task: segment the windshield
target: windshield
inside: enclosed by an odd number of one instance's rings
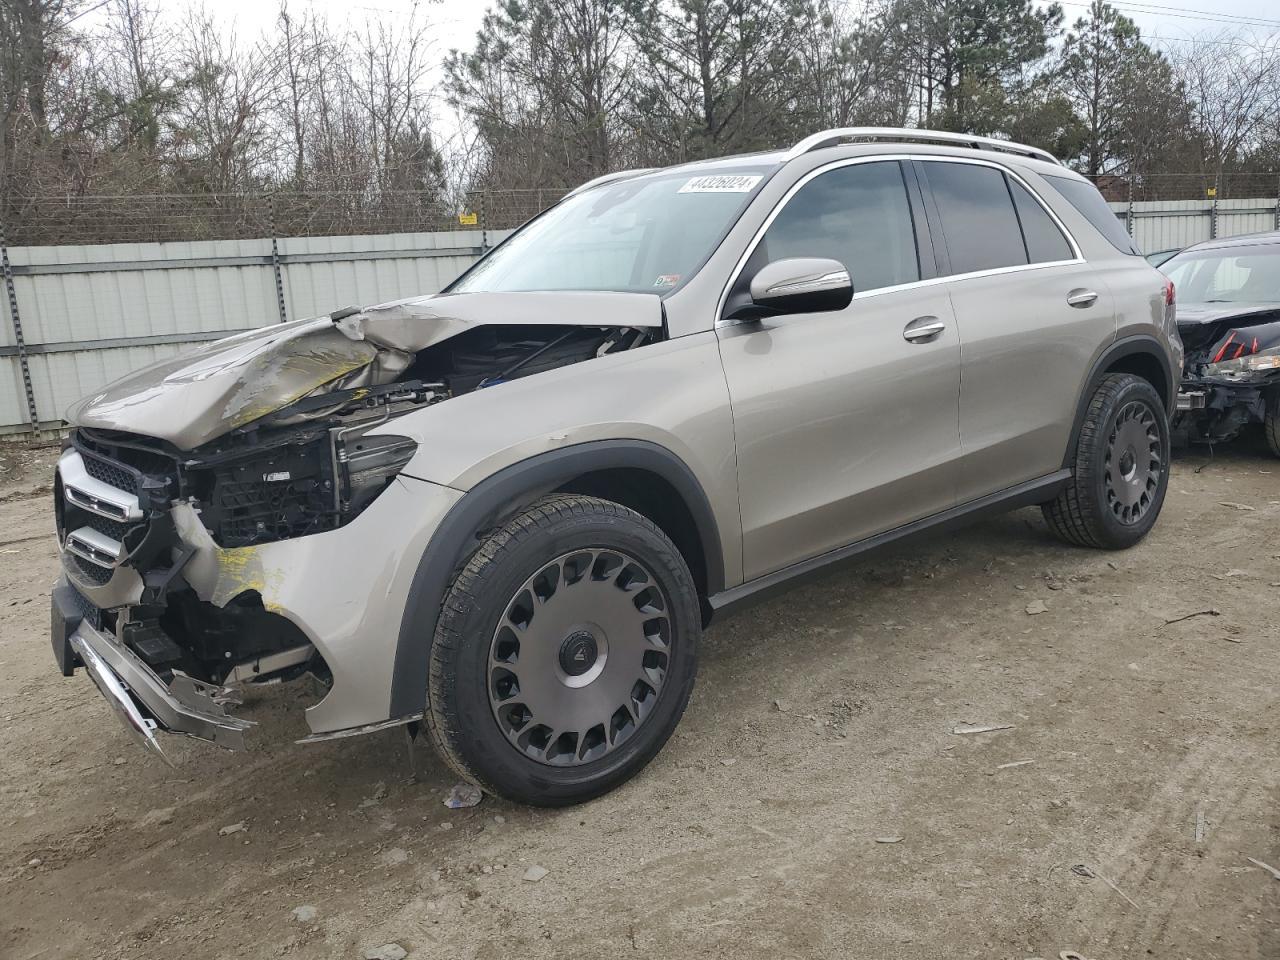
[[[1259,244],[1188,252],[1175,256],[1163,265],[1162,270],[1174,282],[1179,302],[1221,302],[1236,303],[1280,302],[1280,244]]]
[[[495,292],[577,290],[665,293],[693,274],[705,261],[765,179],[768,167],[754,166],[695,176],[689,172],[641,178],[591,189],[561,202],[504,242],[450,288],[450,292]]]

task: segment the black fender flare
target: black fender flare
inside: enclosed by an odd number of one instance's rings
[[[669,483],[683,499],[695,523],[705,559],[709,595],[724,589],[725,572],[719,531],[706,493],[683,459],[661,445],[647,441],[619,439],[584,442],[553,450],[507,466],[474,486],[451,507],[430,538],[411,582],[397,640],[391,686],[389,718],[398,718],[421,712],[426,701],[430,650],[442,601],[457,571],[479,546],[478,534],[488,530],[524,504],[584,474],[606,469],[640,469],[657,475]]]
[[[1181,371],[1174,372],[1166,350],[1157,338],[1148,334],[1138,334],[1119,339],[1110,344],[1093,363],[1079,396],[1073,424],[1062,465],[1069,470],[1073,466],[1078,439],[1093,395],[1100,381],[1110,367],[1127,357],[1141,355],[1150,357],[1158,362],[1164,371],[1167,387],[1164,399],[1167,414],[1172,414],[1181,380]]]

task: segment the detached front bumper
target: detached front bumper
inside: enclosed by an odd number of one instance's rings
[[[1202,389],[1183,389],[1177,394],[1176,411],[1181,412],[1206,409],[1207,403],[1207,391]]]
[[[1280,376],[1234,380],[1217,377],[1188,376],[1181,382],[1174,420],[1175,430],[1184,431],[1191,442],[1218,442],[1230,440],[1239,434],[1248,424],[1264,422],[1268,397],[1280,388]]]
[[[226,705],[240,702],[234,691],[201,682],[177,671],[168,684],[114,636],[99,628],[74,589],[63,579],[55,585],[52,597],[52,640],[55,656],[64,674],[70,674],[76,666],[82,665],[132,737],[150,752],[167,760],[156,734],[162,732],[182,734],[230,749],[244,749],[244,735],[255,723],[228,715]]]

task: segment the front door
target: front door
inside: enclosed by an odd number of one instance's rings
[[[959,445],[960,345],[945,284],[921,284],[921,245],[917,241],[918,204],[911,203],[906,172],[897,161],[846,162],[813,176],[787,199],[752,254],[735,290],[765,263],[792,257],[828,257],[843,263],[854,281],[855,299],[842,311],[774,316],[758,321],[723,321],[717,328],[731,402],[737,448],[745,575],[748,580],[953,506]]]

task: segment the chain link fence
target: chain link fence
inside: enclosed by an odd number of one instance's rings
[[[422,192],[275,192],[212,194],[112,196],[36,196],[11,198],[5,230],[9,246],[247,239],[427,232],[463,229],[500,230],[515,228],[562,198],[566,190],[557,188],[471,191],[459,205]],[[1280,198],[1280,174],[1201,174],[1103,175],[1092,178],[1106,199],[1115,203]]]
[[[375,197],[360,193],[310,192],[111,196],[35,196],[11,198],[5,238],[10,246],[221,240],[430,232],[464,229],[503,230],[516,227],[560,199],[566,191],[558,189],[471,191],[460,205],[449,204],[422,192],[383,193]]]
[[[1114,202],[1148,202],[1153,201],[1218,200],[1277,198],[1280,194],[1280,174],[1275,173],[1221,174],[1166,174],[1102,175],[1091,178],[1106,200]]]

